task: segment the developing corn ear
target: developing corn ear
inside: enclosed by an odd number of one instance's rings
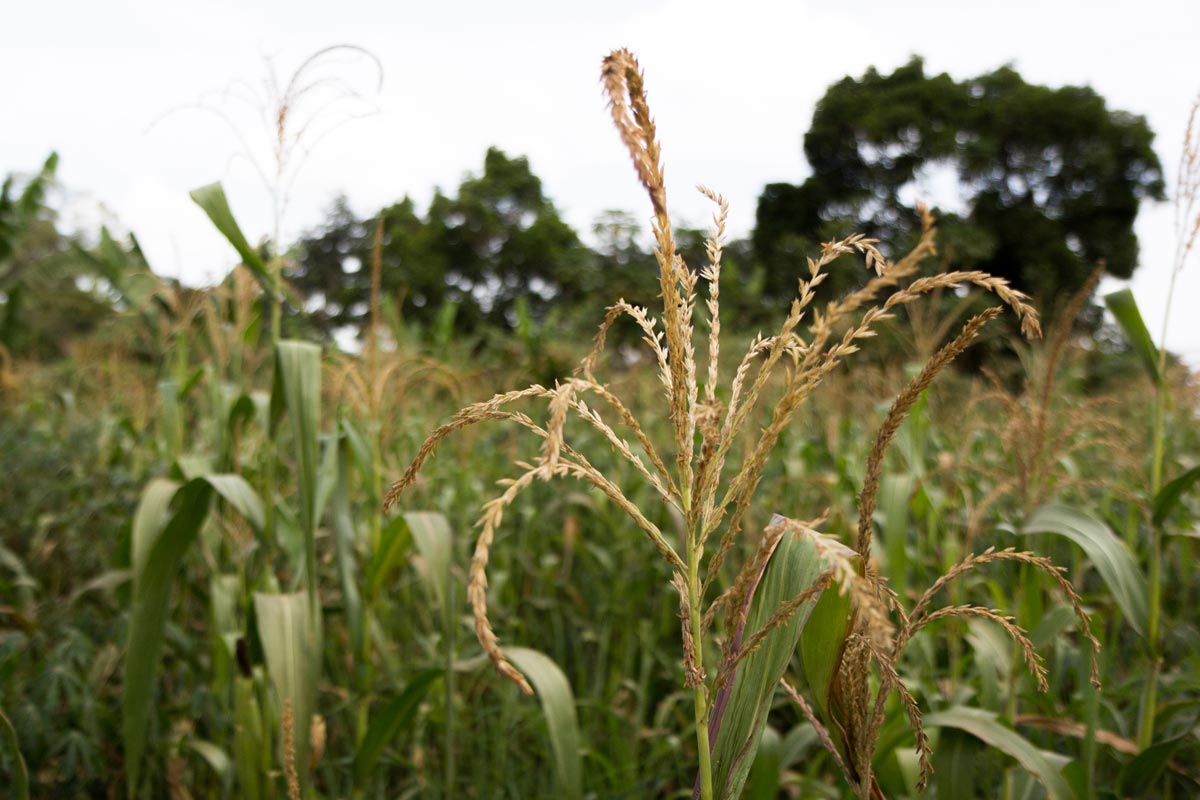
[[[1079,609],[1076,596],[1056,568],[1030,553],[991,550],[968,559],[932,586],[910,614],[905,612],[870,562],[871,522],[884,453],[906,412],[929,383],[1006,305],[1029,338],[1040,335],[1038,316],[1022,294],[1002,280],[974,270],[916,277],[922,260],[935,252],[933,217],[922,208],[923,234],[913,251],[897,261],[886,259],[873,240],[857,235],[827,244],[810,260],[782,322],[774,335],[756,337],[731,375],[721,374],[720,277],[727,202],[707,187],[699,190],[717,205],[705,265],[686,265],[678,252],[667,207],[661,152],[639,65],[631,53],[619,49],[603,60],[602,79],[614,123],[651,202],[662,303],[658,313],[620,300],[608,309],[590,351],[573,374],[550,387],[534,385],[467,406],[431,434],[384,500],[390,509],[444,437],[475,423],[500,419],[523,428],[540,441],[540,449],[484,508],[469,574],[468,594],[480,644],[498,672],[531,694],[529,682],[505,655],[488,615],[486,570],[493,538],[508,506],[535,481],[568,478],[591,484],[624,510],[672,571],[671,584],[680,597],[682,682],[692,691],[699,764],[695,795],[705,800],[740,797],[777,686],[799,647],[814,708],[791,683],[784,686],[800,703],[860,797],[877,793],[870,761],[889,695],[898,692],[916,733],[924,776],[928,771],[928,749],[916,702],[899,680],[895,664],[910,637],[932,621],[949,616],[986,616],[998,622],[1019,643],[1040,683],[1044,670],[1025,633],[1000,612],[968,605],[930,611],[930,598],[960,573],[997,560],[1019,560],[1052,574]],[[749,533],[742,530],[769,458],[782,434],[816,388],[898,308],[939,289],[967,284],[988,291],[1002,303],[969,321],[957,338],[935,355],[894,404],[877,439],[860,499],[859,537],[852,548],[820,532],[824,514],[804,523],[778,517],[760,534],[733,576],[718,580],[731,553]],[[631,408],[596,375],[610,327],[628,318],[639,328],[657,370],[673,433],[671,441],[652,441]],[[683,537],[667,536],[610,476],[601,472],[567,438],[568,419],[595,429],[685,522]],[[833,262],[843,255],[859,258],[872,275],[862,288],[816,309],[813,298]],[[697,365],[697,315],[707,331],[705,371]],[[543,422],[515,407],[531,400],[546,404]],[[770,395],[775,405],[764,428],[757,413]],[[698,297],[702,281],[708,290],[703,304]]]

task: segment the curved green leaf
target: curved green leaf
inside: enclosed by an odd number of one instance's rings
[[[1185,731],[1180,734],[1157,743],[1144,750],[1122,768],[1118,781],[1120,793],[1124,797],[1145,797],[1150,795],[1150,791],[1177,751],[1193,737],[1191,731]]]
[[[1153,524],[1160,526],[1164,523],[1169,515],[1180,502],[1183,496],[1200,478],[1200,465],[1187,471],[1164,486],[1155,497],[1153,503]]]
[[[247,241],[232,213],[222,186],[218,181],[190,192],[190,196],[203,210],[218,230],[234,248],[244,264],[258,282],[268,296],[277,296],[277,291],[266,264],[262,257]]]
[[[530,648],[508,648],[505,653],[518,669],[529,679],[539,698],[547,725],[562,797],[568,800],[579,800],[582,796],[582,774],[580,752],[580,738],[574,696],[566,677],[554,661],[540,652]]]
[[[1159,371],[1159,353],[1146,327],[1131,290],[1123,289],[1104,296],[1105,303],[1128,338],[1136,354],[1138,355],[1152,380],[1160,384],[1164,381]]]
[[[202,739],[190,738],[184,741],[184,746],[196,753],[204,761],[208,764],[221,780],[222,785],[228,789],[232,784],[234,776],[234,767],[233,762],[225,751],[213,743]]]
[[[744,800],[776,800],[779,794],[783,768],[783,739],[773,727],[767,726],[763,731],[758,751],[751,768],[743,796]]]
[[[971,734],[988,745],[1012,757],[1044,786],[1050,800],[1073,800],[1073,794],[1061,771],[1067,760],[1059,754],[1040,750],[1019,734],[1002,723],[996,714],[979,709],[962,706],[955,707],[924,716],[925,727],[953,728]]]
[[[320,619],[310,613],[309,597],[306,592],[285,594],[254,593],[254,602],[258,632],[268,673],[278,696],[282,713],[291,706],[294,749],[292,756],[303,785],[307,785],[310,744],[310,726],[316,703],[316,687],[321,647]],[[281,763],[288,754],[281,753]]]
[[[784,624],[773,631],[756,651],[742,661],[733,680],[729,697],[717,722],[715,734],[711,729],[713,785],[718,796],[735,798],[740,796],[755,758],[777,687],[793,655],[815,603],[808,602]],[[746,637],[752,635],[772,617],[779,606],[807,589],[826,567],[809,538],[786,534],[778,544],[753,595],[744,628]]]
[[[261,533],[265,525],[265,514],[262,500],[257,493],[244,478],[236,474],[212,474],[204,477],[212,487],[226,502],[240,513],[257,533]]]
[[[340,422],[341,430],[345,436],[353,456],[355,463],[363,478],[364,485],[369,487],[375,485],[375,468],[371,449],[363,435],[351,421],[343,418]]]
[[[213,492],[211,485],[205,479],[193,479],[174,492],[175,512],[162,525],[162,494],[170,482],[153,482],[147,489],[135,520],[134,539],[134,590],[122,693],[122,728],[128,777],[127,793],[130,798],[136,796],[147,727],[146,719],[155,682],[169,603],[170,589],[183,556],[197,535],[205,519]]]
[[[276,364],[271,399],[271,415],[270,434],[276,437],[285,409],[289,419],[298,472],[296,478],[299,527],[304,539],[305,576],[314,610],[317,602],[315,584],[316,560],[315,541],[318,513],[320,454],[321,347],[307,342],[283,340],[276,346]]]
[[[131,536],[131,556],[134,575],[144,571],[146,561],[154,544],[165,528],[170,516],[170,504],[181,486],[178,482],[156,477],[144,488],[133,518]]]
[[[360,673],[365,667],[365,641],[363,608],[357,581],[358,569],[356,554],[357,535],[350,504],[349,469],[350,456],[348,444],[340,436],[331,447],[337,454],[331,514],[338,573],[349,632],[355,670]]]
[[[369,599],[375,599],[384,581],[409,550],[412,539],[410,528],[404,516],[396,516],[383,529],[378,548],[372,555],[368,572],[366,594]]]
[[[263,514],[261,501],[241,476],[201,474],[182,484],[164,479],[153,479],[144,490],[134,517],[131,535],[133,585],[129,638],[124,659],[124,681],[122,691],[122,731],[128,775],[127,791],[132,798],[137,789],[146,733],[146,718],[157,675],[159,658],[170,601],[170,590],[183,557],[203,526],[214,492],[223,497],[250,522],[261,527]]]
[[[893,590],[901,597],[907,597],[907,577],[909,566],[907,550],[911,501],[915,482],[913,474],[903,472],[884,475],[878,493],[878,510],[875,517],[881,520],[881,532],[887,560],[887,573],[891,578]]]
[[[823,592],[818,600],[800,637],[798,649],[804,680],[813,695],[818,710],[828,722],[830,712],[830,701],[833,680],[841,661],[845,640],[851,626],[852,602],[850,596],[839,592]]]
[[[1055,504],[1050,504],[1037,509],[1023,527],[1024,534],[1053,533],[1063,536],[1081,547],[1108,586],[1115,600],[1131,626],[1144,637],[1148,622],[1148,590],[1145,579],[1132,555],[1123,542],[1108,527],[1104,522],[1086,513]]]
[[[225,424],[218,427],[220,463],[223,467],[233,463],[235,454],[233,449],[238,439],[238,432],[255,420],[257,410],[254,399],[247,393],[237,393],[233,387],[227,386],[221,388],[223,392]]]
[[[366,733],[356,752],[354,760],[354,776],[356,785],[362,786],[371,774],[384,748],[402,731],[410,726],[420,704],[434,680],[442,676],[442,671],[438,669],[428,669],[414,676],[399,695],[390,700],[379,712],[371,715]]]
[[[421,574],[439,607],[444,609],[450,594],[450,566],[452,562],[453,537],[448,520],[440,512],[408,512],[403,515],[417,549],[423,560]]]

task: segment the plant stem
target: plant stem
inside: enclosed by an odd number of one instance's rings
[[[1161,607],[1162,530],[1160,525],[1152,523],[1149,574],[1149,603],[1147,627],[1147,639],[1151,657],[1150,671],[1143,691],[1137,737],[1139,749],[1143,751],[1153,743],[1157,697],[1157,683],[1162,656],[1159,634]],[[1151,468],[1150,498],[1152,502],[1161,488],[1165,457],[1165,418],[1168,390],[1165,373],[1167,358],[1166,342],[1167,326],[1176,279],[1179,271],[1178,266],[1172,272],[1158,352],[1158,366],[1153,425],[1153,456]]]
[[[443,681],[445,690],[445,759],[444,788],[446,800],[453,800],[455,793],[456,771],[454,743],[455,743],[454,706],[455,683],[454,679],[455,643],[455,585],[451,569],[447,577],[446,607],[444,611],[444,635],[446,639],[446,650],[445,673]]]
[[[1149,580],[1149,610],[1147,626],[1147,636],[1151,660],[1149,673],[1143,691],[1138,729],[1138,747],[1143,751],[1153,743],[1157,698],[1157,681],[1160,670],[1162,656],[1159,638],[1159,628],[1161,601],[1161,530],[1156,524],[1151,531],[1152,545]]]
[[[699,777],[702,800],[714,800],[712,775],[711,752],[708,729],[710,712],[707,687],[703,682],[693,689],[696,731],[699,761]],[[702,546],[697,542],[688,545],[688,587],[692,636],[695,648],[696,665],[703,675],[703,654],[702,633],[703,599],[701,595],[699,576],[699,564],[702,553]]]

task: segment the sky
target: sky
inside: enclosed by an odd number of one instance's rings
[[[188,191],[217,180],[225,185],[234,212],[251,241],[270,234],[274,225],[272,197],[246,153],[267,164],[270,132],[244,97],[250,88],[259,95],[271,70],[284,81],[307,56],[330,45],[353,43],[377,57],[383,82],[369,59],[343,59],[317,76],[338,76],[359,98],[342,97],[309,131],[312,145],[295,173],[281,230],[285,241],[319,225],[333,198],[343,192],[362,216],[409,194],[423,208],[437,186],[452,193],[467,172],[478,172],[489,145],[526,157],[567,222],[586,236],[600,212],[620,208],[648,220],[650,211],[607,114],[598,79],[602,56],[618,46],[634,50],[644,69],[664,154],[670,207],[677,224],[706,225],[712,208],[692,187],[702,182],[728,197],[732,236],[750,233],[757,197],[768,182],[801,182],[809,172],[800,146],[815,103],[831,83],[874,66],[885,73],[921,54],[928,73],[946,72],[961,80],[1012,63],[1028,82],[1093,86],[1113,108],[1147,116],[1171,187],[1189,111],[1200,87],[1200,2],[1193,0],[1090,0],[771,2],[756,0],[575,3],[567,0],[486,2],[350,0],[335,3],[222,0],[185,4],[159,0],[45,1],[9,5],[0,40],[0,174],[33,171],[52,149],[58,151],[67,222],[135,232],[155,270],[197,284],[218,280],[237,258],[188,197]],[[1169,204],[1144,205],[1137,223],[1143,262],[1131,285],[1153,335],[1159,340],[1175,248],[1174,212]],[[1166,344],[1200,366],[1200,264],[1189,263],[1180,275]],[[1107,280],[1104,292],[1126,285]]]

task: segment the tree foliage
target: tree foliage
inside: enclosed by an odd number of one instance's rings
[[[492,147],[485,156],[482,174],[466,176],[453,197],[437,191],[423,217],[409,196],[382,210],[381,293],[394,299],[406,319],[430,322],[447,302],[456,304],[459,329],[472,330],[484,323],[503,328],[515,327],[518,300],[537,318],[544,318],[552,303],[570,306],[605,279],[591,268],[594,255],[559,215],[524,157],[511,158]],[[360,326],[368,312],[374,225],[356,217],[343,198],[335,203],[325,225],[299,242],[297,263],[287,272],[287,279],[311,300],[315,317],[323,327]]]
[[[848,77],[830,87],[817,106],[803,149],[814,173],[801,185],[770,184],[760,196],[754,240],[756,252],[768,267],[768,285],[784,290],[793,280],[798,257],[819,242],[856,229],[901,246],[914,234],[918,221],[911,209],[911,187],[945,169],[954,172],[965,206],[964,214],[942,213],[940,246],[956,266],[980,269],[1002,277],[1044,302],[1076,290],[1101,258],[1112,276],[1129,277],[1137,265],[1138,243],[1132,226],[1142,199],[1163,199],[1162,167],[1151,147],[1153,135],[1143,117],[1108,108],[1103,98],[1088,87],[1053,88],[1029,84],[1011,66],[959,82],[945,74],[927,76],[922,60],[915,58],[888,76],[871,69],[859,79]]]
[[[47,196],[54,184],[58,158],[53,152],[35,175],[21,181],[10,174],[0,186],[0,345],[11,353],[45,358],[59,354],[68,340],[91,331],[112,309],[110,302],[93,289],[92,271],[69,237],[59,231],[54,211],[47,204]]]

